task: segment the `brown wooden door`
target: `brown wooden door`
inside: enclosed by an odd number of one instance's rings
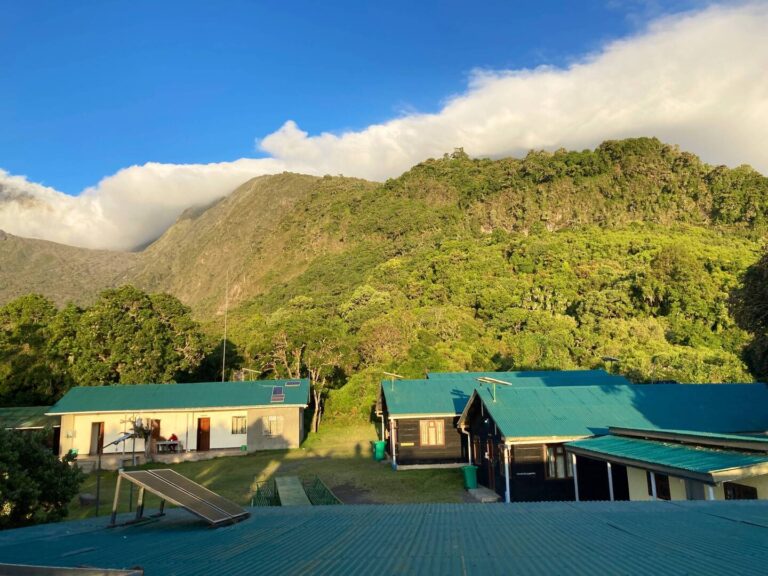
[[[93,455],[103,453],[104,435],[104,422],[93,422],[91,431],[90,454]]]
[[[496,447],[491,437],[488,437],[486,442],[487,452],[487,457],[486,461],[488,478],[488,488],[495,491],[496,485],[495,463],[496,455]]]
[[[197,451],[208,451],[210,448],[210,418],[198,418],[197,437]]]

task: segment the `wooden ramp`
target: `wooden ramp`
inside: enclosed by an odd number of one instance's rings
[[[307,506],[312,505],[299,478],[295,476],[286,476],[284,477],[277,477],[275,480],[277,492],[282,506]]]

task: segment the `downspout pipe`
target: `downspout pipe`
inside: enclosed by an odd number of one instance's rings
[[[396,450],[396,446],[397,442],[396,435],[395,419],[390,418],[390,433],[391,449],[392,463],[391,463],[393,470],[397,470]]]
[[[510,446],[505,444],[504,449],[505,471],[505,503],[508,504],[511,502],[510,484]]]
[[[472,465],[473,463],[472,445],[471,440],[471,433],[463,427],[459,428],[459,429],[462,434],[466,435],[467,439],[468,455],[468,465]]]

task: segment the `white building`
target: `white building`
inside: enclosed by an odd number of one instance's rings
[[[101,453],[104,467],[120,466],[122,455],[145,454],[145,441],[140,438],[112,443],[132,432],[136,421],[151,430],[150,452],[158,452],[164,449],[185,453],[230,450],[252,451],[298,447],[304,436],[303,414],[309,400],[309,381],[304,379],[239,382],[223,382],[188,384],[153,384],[80,387],[72,389],[45,414],[61,418],[60,456],[74,451],[80,459],[94,458]],[[173,435],[178,441],[171,441]]]

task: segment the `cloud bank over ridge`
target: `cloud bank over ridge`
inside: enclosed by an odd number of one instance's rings
[[[768,126],[768,3],[710,8],[653,21],[643,33],[611,43],[566,68],[474,72],[465,92],[448,100],[439,112],[432,114],[411,114],[352,133],[309,135],[291,121],[259,141],[258,147],[269,157],[211,164],[147,164],[123,169],[73,197],[0,170],[0,228],[18,235],[95,248],[130,249],[157,237],[187,207],[206,204],[226,194],[251,177],[287,170],[312,174],[342,174],[378,180],[396,176],[415,163],[462,146],[471,156],[520,156],[531,149],[590,148],[607,139],[652,135],[700,155],[707,163],[735,165],[745,162],[768,174],[768,149],[763,142]]]

